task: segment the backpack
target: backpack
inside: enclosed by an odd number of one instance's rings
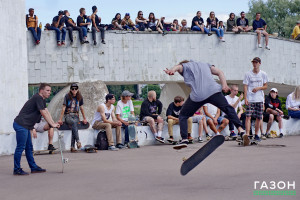
[[[102,131],[102,130],[98,133],[95,146],[98,150],[108,150],[108,142],[106,134],[106,131]]]

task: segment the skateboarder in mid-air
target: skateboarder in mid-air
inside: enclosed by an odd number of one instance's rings
[[[169,75],[173,75],[177,72],[182,75],[187,86],[191,87],[191,91],[190,95],[183,106],[179,116],[180,126],[180,131],[182,140],[179,144],[174,147],[174,149],[178,149],[182,148],[187,147],[188,142],[187,125],[187,119],[192,116],[200,107],[207,103],[211,103],[222,110],[234,124],[243,138],[244,132],[242,125],[233,107],[229,105],[221,91],[228,92],[230,88],[228,86],[223,72],[219,69],[214,66],[207,63],[197,62],[184,60],[177,65],[170,69],[166,68],[165,73]],[[214,80],[212,75],[220,76],[219,77],[221,85]]]

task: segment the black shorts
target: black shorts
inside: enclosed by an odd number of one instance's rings
[[[270,114],[269,113],[263,112],[263,122],[264,122],[268,123]],[[277,122],[278,122],[277,118],[278,117],[274,116],[274,120]]]

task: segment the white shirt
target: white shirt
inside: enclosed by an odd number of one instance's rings
[[[230,95],[226,95],[228,96],[225,96],[226,100],[227,100],[228,104],[232,105],[236,103],[236,102],[239,98],[240,97],[234,96],[234,98],[230,98],[232,97]],[[242,106],[240,101],[237,105],[236,109],[235,107],[235,111],[237,114],[237,109]]]
[[[256,74],[251,70],[252,71],[247,72],[245,75],[243,82],[243,84],[248,86],[247,94],[247,98],[250,103],[259,102],[263,102],[264,100],[264,91],[262,90],[260,90],[255,93],[252,92],[253,89],[257,87],[261,87],[266,83],[268,82],[268,78],[266,72],[265,72],[261,70]]]
[[[132,100],[127,101],[127,102],[125,105],[120,99],[117,104],[116,110],[116,114],[120,114],[120,116],[124,121],[128,121],[128,117],[130,114],[130,112],[134,111],[134,109],[133,105]]]
[[[108,109],[106,105],[104,104],[106,103],[103,103],[100,105],[104,107],[105,115],[107,120],[111,117],[111,113],[112,113],[114,109],[114,105],[111,105],[110,109]],[[93,118],[92,127],[93,125],[96,121],[98,121],[103,122],[102,117],[100,113],[101,112],[96,111],[94,115],[94,120]]]
[[[288,111],[288,108],[298,108],[299,110],[300,106],[300,100],[297,100],[293,99],[293,94],[295,93],[292,93],[288,95],[286,101],[286,108]]]
[[[217,107],[209,103],[205,104],[204,106],[208,107],[207,108],[208,113],[210,113],[214,118],[216,116],[218,109]]]

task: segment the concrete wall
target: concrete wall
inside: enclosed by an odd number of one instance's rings
[[[12,125],[14,119],[28,98],[28,82],[27,59],[27,46],[25,20],[25,0],[1,0],[0,3],[1,23],[0,30],[1,34],[0,41],[1,46],[0,55],[1,67],[0,80],[0,135],[14,132]],[[13,30],[6,27],[12,27],[13,24]]]

